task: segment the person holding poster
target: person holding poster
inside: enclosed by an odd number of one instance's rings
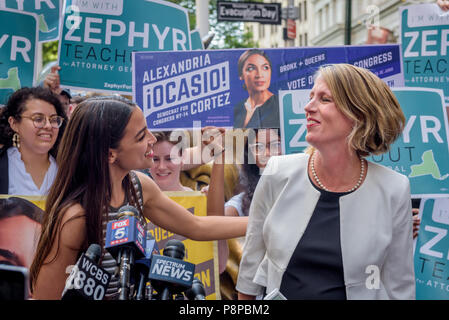
[[[50,188],[56,176],[57,166],[55,159],[59,144],[66,124],[67,118],[60,101],[50,90],[39,87],[20,89],[11,95],[6,106],[2,109],[0,117],[0,144],[4,145],[0,152],[0,194],[30,195],[37,196],[46,195]]]
[[[237,104],[234,108],[234,128],[279,128],[280,124],[279,115],[279,109],[278,96],[269,91],[271,82],[272,66],[271,62],[264,51],[257,49],[249,49],[242,54],[238,61],[238,71],[240,79],[244,81],[243,85],[244,89],[248,91],[249,97]]]
[[[242,236],[246,233],[247,218],[213,217],[198,217],[168,198],[146,174],[132,170],[150,168],[153,163],[153,144],[157,141],[149,130],[143,113],[138,106],[119,96],[89,98],[81,103],[75,110],[64,134],[58,155],[59,171],[47,199],[46,213],[42,226],[42,232],[30,273],[32,293],[34,299],[60,299],[67,276],[67,267],[74,264],[82,253],[94,242],[104,246],[105,238],[105,228],[109,220],[113,220],[119,208],[128,203],[137,208],[142,219],[146,218],[162,228],[193,240],[217,240]],[[111,281],[105,298],[112,299],[117,297],[119,283]],[[101,266],[108,264],[107,270],[114,270],[115,260],[105,251]]]
[[[271,157],[256,188],[250,208],[248,227],[237,285],[240,299],[250,299],[265,292],[269,294],[278,291],[288,299],[318,299],[335,300],[358,299],[415,299],[415,283],[413,261],[411,198],[408,178],[390,169],[363,159],[369,155],[387,152],[391,144],[401,135],[405,122],[405,117],[393,93],[387,85],[370,71],[347,64],[325,65],[319,69],[305,109],[307,122],[307,140],[311,147],[306,153]]]

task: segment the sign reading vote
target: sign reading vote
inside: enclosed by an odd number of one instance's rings
[[[191,45],[188,15],[184,8],[166,1],[158,0],[134,0],[130,1],[118,0],[66,0],[62,24],[62,35],[59,44],[59,64],[62,68],[60,74],[62,86],[80,90],[87,90],[106,91],[124,94],[130,94],[132,90],[132,72],[131,61],[132,51],[146,51],[191,50]]]
[[[59,24],[60,12],[62,5],[62,0],[0,0],[0,9],[7,8],[12,9],[16,9],[20,11],[28,12],[37,14],[39,24],[39,41],[42,42],[57,40],[59,35]]]
[[[404,73],[406,86],[437,88],[444,90],[446,104],[449,104],[449,12],[445,12],[434,3],[432,4],[421,4],[406,6],[400,8],[401,23],[401,37],[404,66]]]
[[[11,9],[0,9],[0,20],[2,26],[0,32],[0,104],[5,104],[9,95],[22,87],[28,86],[29,87],[33,86],[37,72],[35,63],[37,54],[36,46],[38,39],[38,25],[37,16],[34,14]]]
[[[368,160],[391,168],[396,171],[405,175],[410,179],[411,193],[414,198],[429,197],[443,197],[449,195],[449,170],[448,121],[442,91],[437,89],[417,88],[392,88],[401,106],[406,118],[406,125],[400,138],[390,147],[390,151],[386,153],[369,157]],[[280,97],[282,126],[281,133],[284,153],[290,153],[301,152],[308,145],[305,138],[306,134],[306,122],[304,108],[308,102],[309,90],[298,90],[296,91],[284,91]]]
[[[439,198],[437,199],[422,199],[420,206],[420,225],[419,234],[415,241],[414,264],[416,283],[416,299],[421,300],[449,300],[449,257],[448,253],[449,241],[449,198]]]

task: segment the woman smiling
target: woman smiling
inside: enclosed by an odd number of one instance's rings
[[[34,88],[23,88],[15,92],[10,98],[0,116],[0,144],[4,145],[0,152],[0,194],[33,195],[39,196],[47,194],[56,176],[57,168],[55,159],[59,142],[65,127],[67,119],[60,101],[50,90],[38,87]]]

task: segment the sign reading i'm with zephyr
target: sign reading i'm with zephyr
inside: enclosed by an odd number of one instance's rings
[[[403,54],[405,84],[408,86],[417,87],[437,88],[444,90],[445,102],[447,106],[449,102],[449,12],[441,10],[436,3],[430,4],[422,4],[400,7],[402,55]]]
[[[187,10],[178,5],[163,0],[65,0],[63,18],[61,22],[62,35],[59,44],[59,59],[61,83],[63,87],[79,90],[91,90],[124,94],[132,94],[132,63],[131,59],[133,51],[167,51],[192,50],[189,22]]]

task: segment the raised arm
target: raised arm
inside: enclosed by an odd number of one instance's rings
[[[195,216],[165,195],[150,178],[145,175],[137,172],[142,185],[144,204],[144,216],[160,227],[167,230],[184,236],[193,240],[201,240],[205,241],[226,239],[244,236],[246,232],[246,228],[248,220],[246,217],[231,217],[213,216],[201,217]]]

